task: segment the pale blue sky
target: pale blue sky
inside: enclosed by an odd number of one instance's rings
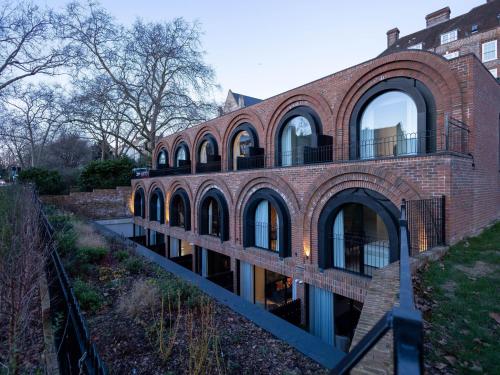
[[[256,0],[250,1],[188,0],[100,0],[101,4],[111,12],[121,23],[132,23],[136,17],[153,21],[169,20],[180,15],[189,21],[198,20],[204,29],[203,44],[206,53],[206,61],[215,68],[221,91],[217,93],[217,100],[223,100],[229,90],[264,99],[372,58],[382,52],[386,46],[386,31],[397,26],[403,36],[425,27],[425,15],[446,6],[451,6],[451,18],[462,14],[487,0],[384,0],[374,1],[360,0],[346,1],[324,0]],[[62,0],[36,0],[37,3],[58,7],[67,2]]]

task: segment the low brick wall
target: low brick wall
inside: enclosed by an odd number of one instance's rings
[[[51,204],[60,207],[90,219],[99,219],[122,218],[132,216],[130,208],[131,187],[118,187],[115,189],[95,189],[91,192],[74,192],[67,195],[51,195],[41,196],[42,203]]]
[[[365,298],[360,318],[355,333],[351,347],[351,350],[375,324],[383,317],[385,313],[391,310],[393,306],[399,304],[398,296],[399,294],[399,262],[394,262],[388,266],[374,272],[367,294]],[[352,374],[364,375],[369,374],[393,374],[393,337],[391,329],[367,354],[359,364],[353,369]],[[446,247],[439,247],[425,252],[411,258],[411,268],[413,274],[427,263],[438,259],[444,255],[448,248]]]

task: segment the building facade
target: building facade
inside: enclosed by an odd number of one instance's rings
[[[382,55],[409,49],[425,50],[433,52],[449,59],[470,53],[475,54],[483,63],[494,77],[498,79],[500,72],[500,57],[498,53],[500,34],[500,0],[489,0],[484,4],[476,7],[467,13],[450,19],[451,9],[447,7],[428,14],[425,18],[426,28],[401,38],[399,36],[399,28],[393,28],[387,32],[387,48]]]
[[[343,350],[349,347],[372,275],[375,270],[398,260],[400,208],[404,200],[409,208],[411,246],[414,253],[445,243],[451,244],[478,231],[498,219],[500,206],[499,137],[500,90],[497,82],[474,54],[465,54],[449,60],[428,51],[406,50],[387,54],[252,105],[240,109],[163,139],[157,144],[149,177],[133,179],[134,237],[156,251],[238,294],[243,298],[302,326],[328,343]]]

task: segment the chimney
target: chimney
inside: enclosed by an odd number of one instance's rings
[[[392,45],[396,43],[396,42],[399,38],[399,34],[400,32],[398,28],[393,28],[387,32],[387,47],[391,47]]]
[[[428,28],[446,21],[450,19],[450,15],[451,11],[449,7],[446,7],[429,14],[425,17],[426,21],[426,27]]]

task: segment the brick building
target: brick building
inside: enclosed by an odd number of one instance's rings
[[[241,108],[161,140],[155,150],[149,177],[133,179],[134,236],[149,247],[272,312],[282,314],[343,351],[348,349],[374,270],[398,260],[400,208],[403,200],[407,201],[412,252],[416,253],[442,243],[452,244],[488,225],[499,218],[499,135],[500,87],[475,53],[464,53],[450,60],[429,51],[412,49],[392,52],[249,106]]]
[[[446,7],[425,16],[426,28],[406,36],[399,38],[399,29],[393,28],[387,32],[387,48],[381,55],[409,49],[427,50],[443,56],[449,60],[465,54],[472,53],[479,58],[495,78],[499,78],[500,68],[500,61],[498,51],[498,41],[500,37],[500,0],[489,0],[484,4],[476,7],[464,14],[450,19],[451,8]]]

